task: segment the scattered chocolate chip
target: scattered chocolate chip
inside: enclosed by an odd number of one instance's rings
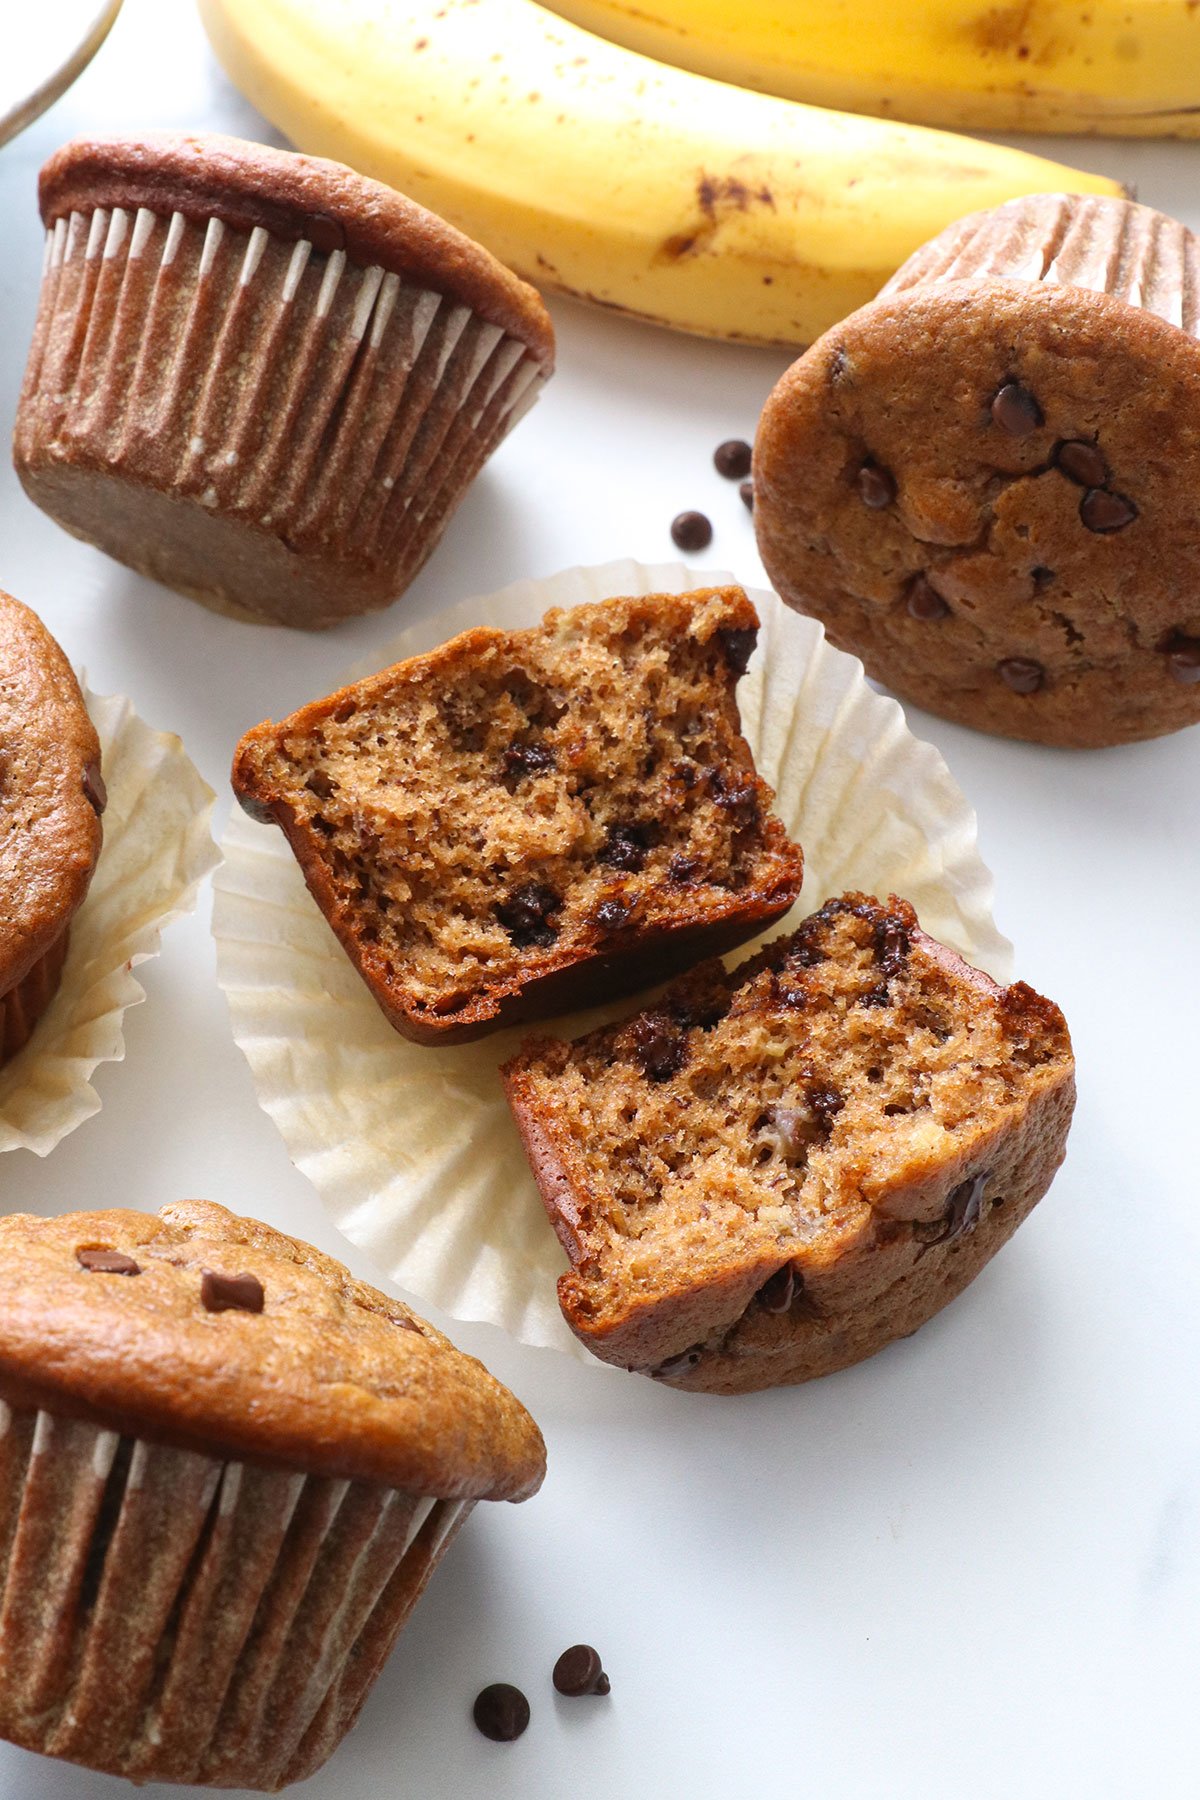
[[[553,748],[543,742],[535,741],[515,742],[505,750],[503,759],[504,773],[519,780],[526,775],[543,773],[556,767],[556,760]]]
[[[601,901],[596,907],[592,916],[597,927],[604,932],[613,932],[623,928],[634,911],[633,905],[621,899],[612,898]]]
[[[669,1380],[685,1373],[696,1365],[702,1352],[702,1346],[696,1345],[647,1370],[653,1379]]]
[[[594,1648],[585,1644],[577,1644],[564,1651],[555,1662],[552,1679],[555,1690],[566,1697],[603,1696],[610,1692],[610,1681],[603,1669],[600,1657]]]
[[[1171,673],[1178,682],[1187,686],[1200,681],[1200,638],[1174,633],[1163,646]]]
[[[739,677],[745,672],[757,641],[757,628],[723,628],[717,633],[727,662],[731,670]]]
[[[747,510],[753,511],[754,505],[754,489],[752,481],[746,480],[739,485],[739,494]]]
[[[773,1315],[782,1315],[790,1310],[796,1287],[796,1275],[793,1265],[786,1264],[772,1275],[760,1288],[754,1298],[763,1311]]]
[[[107,791],[98,763],[90,762],[85,766],[82,776],[82,784],[84,795],[98,816],[104,813],[107,803]]]
[[[649,846],[648,833],[643,826],[619,824],[610,828],[606,840],[599,853],[599,861],[605,865],[627,872],[638,872],[643,868]]]
[[[857,475],[857,485],[861,500],[868,507],[876,510],[886,508],[896,497],[896,484],[890,472],[874,462],[866,462],[860,468]]]
[[[335,790],[335,784],[331,777],[324,770],[316,769],[309,774],[305,782],[306,789],[320,799],[324,800],[329,798]]]
[[[333,713],[332,717],[335,723],[346,723],[353,717],[357,710],[356,701],[350,700],[342,703]]]
[[[1005,659],[997,664],[997,672],[1013,692],[1024,695],[1032,694],[1043,687],[1045,679],[1045,672],[1041,664],[1034,660],[1019,657]]]
[[[141,1271],[139,1264],[129,1256],[114,1249],[97,1247],[77,1249],[77,1259],[82,1268],[88,1271],[129,1276],[139,1275]]]
[[[650,1012],[637,1017],[631,1029],[631,1046],[634,1058],[647,1078],[655,1082],[664,1082],[680,1070],[686,1058],[686,1040],[677,1022],[665,1013]]]
[[[1031,569],[1031,576],[1035,589],[1040,590],[1049,585],[1055,578],[1055,571],[1048,567],[1040,565]]]
[[[822,1132],[827,1136],[832,1131],[834,1118],[843,1109],[845,1102],[844,1097],[833,1089],[820,1085],[815,1085],[807,1088],[805,1092],[808,1104]]]
[[[1130,525],[1138,516],[1137,506],[1127,496],[1102,488],[1092,488],[1085,493],[1080,503],[1079,516],[1085,527],[1095,533],[1104,534],[1116,532]]]
[[[236,797],[243,812],[254,821],[261,824],[271,825],[275,824],[275,816],[273,812],[266,804],[254,797],[238,791]]]
[[[506,1683],[496,1683],[484,1688],[476,1697],[473,1708],[473,1720],[480,1733],[495,1742],[510,1742],[520,1737],[528,1727],[530,1720],[530,1709],[528,1700],[518,1688]]]
[[[240,1310],[252,1313],[262,1313],[264,1304],[264,1289],[259,1279],[250,1274],[229,1275],[206,1269],[202,1272],[200,1296],[203,1305],[208,1312],[221,1312],[227,1310]]]
[[[690,510],[679,513],[672,522],[670,530],[672,539],[678,548],[686,552],[702,551],[712,543],[713,529],[708,517],[698,511]]]
[[[676,853],[670,857],[668,865],[668,876],[672,882],[682,885],[691,882],[700,866],[700,859]]]
[[[752,455],[751,445],[743,440],[730,439],[723,442],[718,446],[713,456],[713,463],[718,473],[729,480],[739,480],[749,475],[751,467]]]
[[[933,1235],[921,1235],[923,1247],[928,1248],[946,1243],[967,1235],[975,1229],[982,1214],[983,1194],[992,1171],[986,1170],[963,1181],[950,1194],[942,1219],[935,1223]]]
[[[1011,436],[1020,438],[1030,434],[1043,424],[1043,416],[1040,406],[1030,390],[1017,381],[1008,381],[1000,388],[991,404],[992,421]]]
[[[709,785],[714,802],[720,809],[728,814],[736,828],[745,829],[757,823],[759,802],[757,783],[754,778],[735,776],[729,781],[720,770],[712,770]]]
[[[891,978],[903,968],[910,951],[910,942],[906,930],[897,922],[884,920],[878,923],[875,929],[877,961],[881,971],[887,978]]]
[[[1054,464],[1068,480],[1086,488],[1101,488],[1108,482],[1109,472],[1105,459],[1096,444],[1086,440],[1064,440],[1056,445],[1053,455]]]
[[[908,613],[915,619],[923,621],[932,621],[946,616],[950,610],[949,606],[924,575],[917,575],[910,584],[907,593],[906,604]]]
[[[545,884],[534,881],[518,885],[496,908],[496,915],[517,948],[545,947],[553,943],[557,935],[555,928],[548,923],[548,915],[560,906],[560,898],[554,890]]]

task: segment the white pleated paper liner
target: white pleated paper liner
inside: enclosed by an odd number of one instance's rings
[[[99,1064],[124,1058],[124,1012],[146,996],[132,969],[159,952],[162,928],[194,908],[200,883],[220,859],[210,831],[214,796],[188,757],[178,736],[150,729],[122,696],[98,696],[84,686],[86,706],[100,738],[102,772],[107,791],[102,848],[89,892],[72,923],[69,951],[59,989],[27,1044],[0,1072],[0,1152],[24,1147],[43,1157],[102,1105],[91,1078]]]
[[[465,1045],[434,1048],[409,1044],[389,1027],[310,896],[281,831],[253,823],[235,807],[224,840],[225,861],[214,882],[218,976],[230,1006],[235,1037],[249,1061],[260,1102],[278,1126],[292,1159],[317,1189],[337,1226],[403,1289],[460,1320],[498,1323],[523,1342],[584,1354],[558,1314],[554,1283],[567,1264],[542,1207],[496,1074],[529,1028],[520,1027]],[[805,882],[800,904],[769,936],[790,928],[829,896],[852,888],[910,899],[927,929],[1004,982],[1010,977],[1011,948],[992,920],[993,879],[978,855],[975,817],[937,751],[910,735],[899,705],[868,688],[859,661],[829,646],[820,625],[789,610],[770,592],[750,590],[763,622],[755,654],[738,691],[745,731],[786,827],[805,847]],[[513,585],[487,598],[470,600],[408,630],[329,685],[329,690],[435,646],[470,626],[531,627],[552,606],[725,583],[729,576],[625,561]],[[628,999],[617,1006],[554,1019],[544,1028],[569,1036],[637,1005]]]

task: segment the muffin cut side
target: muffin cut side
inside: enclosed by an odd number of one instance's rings
[[[502,1072],[550,1216],[574,1267],[559,1282],[560,1303],[571,1327],[599,1357],[698,1386],[751,1387],[820,1373],[870,1352],[941,1305],[957,1288],[941,1265],[995,1217],[994,1236],[1002,1242],[1044,1189],[1061,1157],[1073,1094],[1070,1042],[1059,1010],[1021,984],[1002,989],[921,932],[910,906],[852,895],[832,902],[730,976],[713,963],[674,985],[651,1010],[575,1041],[533,1040]]]
[[[753,648],[758,617],[740,589],[614,600],[549,615],[540,627],[519,633],[480,629],[246,735],[234,760],[233,787],[249,812],[282,824],[318,902],[392,1023],[418,1041],[447,1042],[660,979],[687,961],[744,940],[790,907],[800,888],[803,858],[776,818],[741,731],[734,690]]]

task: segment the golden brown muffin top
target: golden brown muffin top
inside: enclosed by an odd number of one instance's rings
[[[0,994],[20,981],[62,933],[86,894],[100,850],[104,791],[100,773],[100,745],[73,671],[56,641],[30,609],[0,590]]]
[[[218,134],[163,132],[136,137],[78,138],[59,149],[42,168],[39,183],[39,210],[47,227],[67,214],[111,207],[146,208],[159,215],[178,212],[193,220],[217,217],[239,231],[260,227],[284,241],[307,239],[322,254],[341,250],[358,265],[378,266],[454,299],[526,344],[550,375],[554,361],[554,329],[539,295],[478,244],[439,217],[385,185],[362,176],[342,164]]]
[[[19,1214],[0,1217],[0,1397],[11,1403],[89,1419],[105,1427],[223,1456],[285,1466],[312,1474],[374,1480],[436,1498],[522,1499],[539,1487],[546,1466],[541,1435],[522,1405],[476,1361],[397,1301],[353,1278],[343,1265],[303,1242],[209,1201],[185,1201],[166,1206],[156,1215],[121,1209],[44,1218]]]

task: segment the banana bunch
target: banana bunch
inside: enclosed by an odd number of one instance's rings
[[[953,128],[1194,138],[1200,136],[1200,10],[1193,0],[1038,0],[992,4],[985,0],[925,0],[902,6],[895,0],[672,0],[554,0],[555,9],[582,26],[635,50],[690,70],[794,100]]]
[[[344,161],[438,211],[538,286],[706,336],[760,343],[804,344],[869,298],[912,251],[962,214],[1029,192],[1115,193],[1118,184],[1008,149],[903,125],[801,106],[665,67],[581,30],[530,0],[199,0],[217,54],[241,90],[298,148]]]

